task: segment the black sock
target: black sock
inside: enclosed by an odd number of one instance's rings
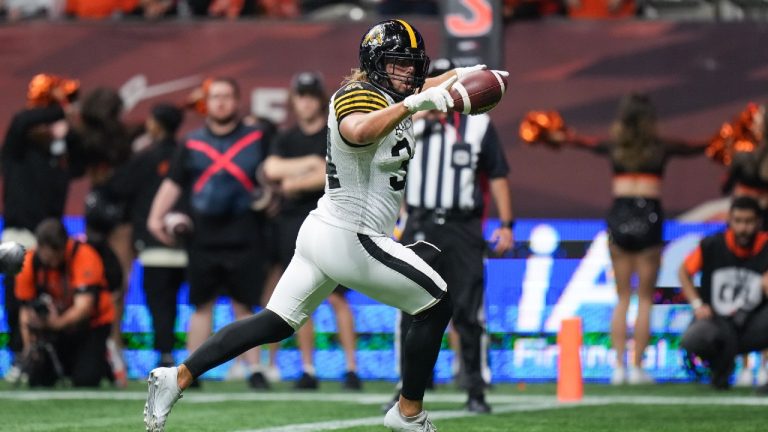
[[[264,344],[278,342],[292,335],[295,331],[288,323],[272,311],[265,309],[251,317],[231,323],[220,330],[207,340],[183,362],[195,378],[214,367],[234,358],[248,350]]]
[[[429,380],[432,375],[442,342],[442,338],[452,314],[452,307],[447,293],[438,303],[431,308],[413,317],[413,320],[406,336],[402,354],[402,388],[401,393],[404,398],[411,400],[423,400],[425,390]]]

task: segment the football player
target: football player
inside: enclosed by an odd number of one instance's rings
[[[429,61],[421,34],[404,20],[388,20],[376,24],[363,36],[360,46],[360,69],[354,72],[330,100],[325,194],[303,223],[296,242],[296,251],[265,309],[252,317],[230,324],[214,335],[178,367],[153,369],[149,378],[149,390],[144,416],[148,431],[162,431],[171,408],[195,377],[255,346],[279,341],[293,334],[337,285],[347,286],[414,316],[403,349],[403,386],[400,399],[385,416],[384,425],[395,431],[436,431],[422,407],[424,391],[438,355],[443,333],[452,314],[445,283],[425,260],[439,252],[434,246],[423,242],[405,247],[390,238],[402,201],[409,159],[413,156],[414,141],[411,114],[434,109],[445,112],[454,105],[448,90],[456,79],[484,65],[456,69],[434,78],[426,79]]]

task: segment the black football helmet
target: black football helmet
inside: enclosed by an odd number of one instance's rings
[[[361,41],[359,54],[361,70],[366,72],[371,83],[394,98],[399,101],[421,89],[426,79],[430,61],[426,54],[424,41],[420,33],[406,21],[397,19],[382,21],[371,28],[363,37]],[[414,65],[414,76],[398,75],[388,72],[386,68],[387,64],[395,64],[400,62],[404,65]],[[411,90],[405,93],[399,92],[392,85],[392,78],[397,79],[411,85]]]

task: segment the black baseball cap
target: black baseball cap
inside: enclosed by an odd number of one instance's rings
[[[169,135],[174,135],[182,124],[184,117],[184,112],[179,108],[173,105],[163,103],[152,106],[151,115]]]
[[[325,98],[325,90],[322,77],[319,73],[308,71],[298,72],[292,79],[291,84],[291,91],[297,94],[309,94],[317,96],[321,98]]]

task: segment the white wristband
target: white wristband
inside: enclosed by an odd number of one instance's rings
[[[695,310],[699,308],[704,305],[703,301],[699,298],[697,298],[695,299],[690,301],[690,306]]]

